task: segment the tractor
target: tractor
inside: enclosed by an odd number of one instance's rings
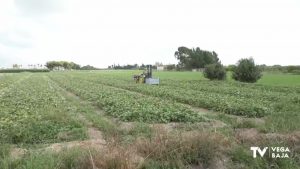
[[[138,75],[134,75],[133,78],[134,79],[136,83],[143,83],[153,85],[158,85],[160,81],[159,78],[152,78],[152,65],[146,65],[146,68],[142,74]]]

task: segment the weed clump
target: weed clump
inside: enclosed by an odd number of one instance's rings
[[[185,133],[179,133],[175,134],[167,133],[158,133],[151,139],[142,139],[137,141],[137,149],[140,154],[145,158],[145,161],[142,168],[184,168],[190,165],[194,165],[207,167],[211,165],[213,160],[219,155],[218,153],[222,151],[222,148],[227,147],[229,144],[224,137],[218,134],[193,132],[189,132]]]

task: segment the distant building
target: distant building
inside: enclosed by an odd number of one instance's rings
[[[192,69],[192,72],[203,72],[204,70],[204,68],[200,68],[196,69]]]
[[[163,71],[164,70],[164,66],[157,66],[157,70],[159,71]]]
[[[22,65],[14,64],[13,63],[13,67],[12,65],[13,69],[18,69],[22,68]]]
[[[65,68],[61,66],[57,66],[53,68],[53,71],[64,71],[65,69]]]

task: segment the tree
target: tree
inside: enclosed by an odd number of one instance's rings
[[[90,65],[87,65],[80,68],[83,70],[96,70],[98,69]]]
[[[212,80],[224,80],[226,77],[226,71],[223,65],[219,62],[211,64],[205,66],[205,68],[203,72],[204,77],[209,79]]]
[[[297,65],[292,66],[294,65],[288,65],[290,66],[286,66],[286,72],[288,73],[292,73],[299,74],[300,72],[300,66],[295,66]]]
[[[203,68],[208,64],[217,63],[219,60],[217,53],[213,51],[213,52],[202,50],[199,47],[190,49],[186,47],[180,47],[179,46],[178,51],[175,52],[175,58],[179,60],[179,62],[178,66],[184,69],[188,69],[188,70],[192,69],[196,69]]]
[[[73,62],[70,62],[71,65],[71,69],[79,70],[81,67],[80,65]]]
[[[237,64],[238,65],[234,67],[232,76],[235,80],[243,82],[248,82],[253,83],[255,82],[262,77],[262,74],[260,68],[259,70],[259,66],[255,65],[254,59],[252,58],[246,58],[244,59],[240,59]]]
[[[146,65],[142,63],[140,67],[139,68],[140,70],[144,70],[146,67]]]
[[[176,65],[174,64],[169,64],[165,66],[166,70],[175,70],[176,69]]]
[[[62,68],[63,66],[65,70],[67,70],[71,69],[71,64],[70,63],[65,61],[61,61]]]
[[[19,67],[19,65],[17,64],[13,64],[13,68],[16,69],[20,68]]]
[[[55,68],[60,67],[62,67],[67,70],[74,69],[80,69],[80,65],[73,62],[61,61],[51,61],[47,62],[45,66],[49,69],[52,70]]]
[[[59,66],[61,66],[60,63],[59,63],[55,61],[48,61],[45,66],[49,69],[52,70],[56,67]]]
[[[236,65],[229,65],[225,67],[226,71],[233,71],[233,70],[235,66]]]

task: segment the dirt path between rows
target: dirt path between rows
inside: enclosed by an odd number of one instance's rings
[[[87,119],[86,118],[81,112],[78,116],[79,120],[81,120],[88,128],[87,133],[90,141],[94,141],[103,143],[103,145],[106,141],[104,140],[102,132],[98,129],[94,127],[93,128],[93,123]],[[62,98],[63,96],[66,100],[70,100],[70,99],[74,100],[80,104],[82,105],[86,105],[88,104],[92,106],[93,106],[95,113],[100,114],[98,115],[103,115],[103,111],[92,105],[90,102],[83,100],[78,96],[73,93],[68,91],[60,86],[59,85],[49,78],[48,78],[61,92]]]

